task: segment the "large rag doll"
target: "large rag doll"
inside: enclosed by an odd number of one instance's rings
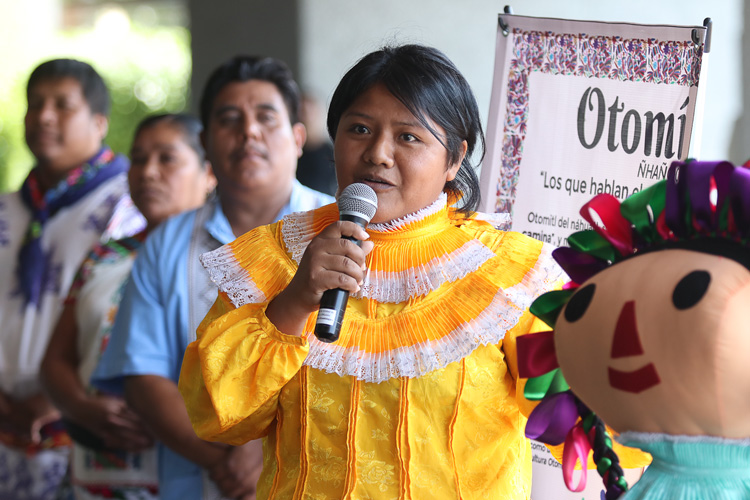
[[[585,485],[586,471],[574,472],[576,461],[584,462],[593,447],[595,464],[606,485],[606,499],[662,499],[750,499],[750,169],[723,162],[673,162],[666,179],[620,203],[609,195],[598,195],[580,210],[594,229],[571,234],[568,247],[558,248],[553,255],[572,280],[563,290],[547,293],[535,301],[530,310],[555,330],[518,338],[519,375],[529,378],[525,390],[526,398],[542,401],[529,418],[526,436],[551,444],[564,443],[563,474],[568,487],[577,492]],[[604,424],[619,432],[618,442],[652,453],[653,463],[629,491]]]

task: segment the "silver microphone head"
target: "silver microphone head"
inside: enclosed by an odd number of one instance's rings
[[[377,210],[377,196],[374,190],[368,185],[361,183],[354,183],[344,188],[337,201],[340,215],[349,215],[364,219],[368,222],[373,218]]]

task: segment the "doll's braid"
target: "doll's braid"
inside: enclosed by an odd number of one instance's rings
[[[612,447],[612,439],[603,422],[599,417],[579,401],[577,406],[582,419],[582,426],[588,437],[593,451],[593,459],[598,471],[604,482],[606,491],[605,500],[614,500],[620,497],[628,488],[623,471],[619,463],[619,459]]]

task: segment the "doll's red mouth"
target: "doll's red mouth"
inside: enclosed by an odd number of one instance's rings
[[[635,311],[635,301],[629,301],[624,304],[618,319],[613,337],[611,355],[613,359],[636,356],[644,354],[637,326]],[[660,378],[652,362],[638,369],[628,372],[611,368],[608,368],[609,382],[613,388],[628,392],[639,393],[660,383]]]
[[[636,370],[628,372],[617,370],[610,367],[608,369],[609,382],[612,387],[626,392],[639,393],[657,385],[660,383],[660,378],[653,363],[649,363],[648,365]]]

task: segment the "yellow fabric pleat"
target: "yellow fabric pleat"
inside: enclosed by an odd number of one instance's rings
[[[343,497],[350,497],[355,485],[357,474],[357,457],[358,447],[356,441],[356,424],[359,417],[359,411],[361,387],[358,380],[350,380],[351,390],[350,396],[351,406],[348,417],[347,427],[348,431],[346,438],[347,447],[347,467],[345,481],[346,486]]]
[[[310,463],[309,454],[304,452],[314,448],[306,446],[307,441],[311,438],[311,433],[308,428],[309,414],[311,409],[310,400],[310,396],[308,392],[309,385],[308,381],[309,375],[309,370],[303,367],[300,371],[300,380],[299,387],[301,407],[301,412],[299,420],[300,428],[300,433],[291,435],[295,438],[299,435],[299,443],[296,448],[304,451],[300,454],[299,473],[296,479],[296,485],[294,499],[302,499],[307,485],[307,479],[309,475]],[[287,478],[292,475],[287,472]]]
[[[453,462],[454,471],[458,470],[458,465],[456,461],[455,450],[455,445],[454,441],[455,437],[455,428],[458,417],[459,405],[455,403],[454,411],[451,420],[449,438],[449,448],[451,452],[451,458]],[[457,401],[461,401],[462,397],[465,379],[465,360],[461,360],[460,367],[460,375],[457,393],[458,394]],[[457,472],[454,476],[454,478],[456,489],[459,499],[461,496],[461,487]]]

